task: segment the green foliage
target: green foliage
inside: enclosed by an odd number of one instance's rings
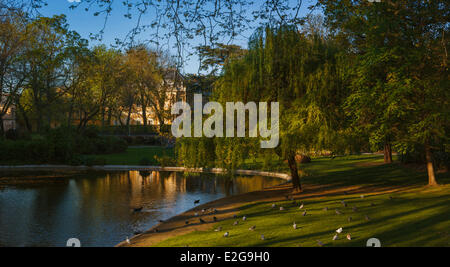
[[[65,128],[59,128],[51,130],[41,138],[26,140],[10,141],[8,140],[0,141],[0,148],[2,152],[0,156],[0,161],[8,163],[14,162],[29,163],[65,163],[73,165],[83,164],[83,160],[79,155],[109,154],[116,153],[123,153],[127,148],[126,142],[121,139],[114,137],[101,137],[91,130],[81,133]]]

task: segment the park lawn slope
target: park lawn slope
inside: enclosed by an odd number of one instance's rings
[[[294,205],[291,201],[276,201],[277,209],[272,209],[273,202],[242,203],[238,219],[230,218],[214,224],[207,231],[197,231],[184,235],[171,237],[156,245],[162,247],[257,247],[261,246],[288,247],[312,247],[319,246],[319,241],[326,246],[365,246],[368,239],[379,238],[384,246],[450,246],[450,185],[444,185],[436,188],[426,187],[426,174],[396,164],[384,165],[379,157],[370,156],[354,157],[337,158],[336,160],[319,159],[304,168],[311,175],[304,177],[305,189],[322,186],[324,191],[335,193],[302,199],[302,194],[296,195],[298,204]],[[449,183],[449,174],[441,174],[437,177],[442,184]],[[345,230],[336,241],[331,240],[340,226]],[[292,229],[294,221],[298,224],[299,230]],[[301,212],[299,209],[299,203],[304,203],[305,207]],[[223,238],[224,232],[229,232],[231,237]],[[257,226],[255,232],[248,229],[253,226]],[[351,234],[352,240],[347,240],[346,235]],[[222,231],[214,232],[218,227],[222,227]],[[285,211],[280,211],[279,206],[285,207]],[[344,214],[336,215],[336,209]],[[247,217],[247,222],[242,220],[243,215]],[[343,205],[341,201],[346,201],[347,207]],[[240,225],[232,226],[238,220]],[[302,216],[306,208],[307,216]],[[357,207],[357,212],[353,211],[353,207]],[[260,240],[263,233],[265,240]]]

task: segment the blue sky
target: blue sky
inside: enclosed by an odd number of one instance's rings
[[[65,14],[71,29],[76,31],[84,38],[88,39],[91,33],[97,34],[103,27],[104,21],[104,17],[101,16],[95,17],[92,11],[88,12],[84,11],[84,6],[73,10],[69,8],[72,4],[67,0],[48,0],[48,5],[40,10],[41,14],[45,16],[50,16],[54,15]],[[112,14],[104,31],[102,43],[108,45],[115,44],[115,38],[124,39],[127,34],[135,25],[135,21],[124,18],[125,9],[121,3],[123,1],[115,1]],[[196,73],[198,70],[198,59],[196,56],[192,56],[185,62],[184,73]],[[247,44],[247,40],[243,37],[234,42],[237,44],[245,47]],[[302,15],[307,12],[306,6],[313,0],[305,1]],[[90,41],[90,45],[96,45],[101,43],[98,41]],[[145,33],[140,36],[141,40],[145,40],[146,36]],[[245,35],[250,36],[252,32],[248,31]],[[147,14],[151,20],[153,14]],[[197,40],[193,40],[194,44]]]

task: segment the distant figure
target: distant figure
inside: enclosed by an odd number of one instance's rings
[[[348,222],[352,222],[353,219],[351,218],[353,217],[349,217],[348,220]]]
[[[216,232],[221,232],[222,231],[222,227],[218,227],[215,231]]]
[[[294,230],[297,230],[297,224],[294,222],[293,226]]]
[[[353,210],[354,212],[358,212],[358,208],[355,206],[354,205]]]
[[[307,210],[305,210],[302,215],[304,217],[308,216],[307,215]]]
[[[345,207],[347,207],[347,203],[345,201],[341,201],[342,205]]]
[[[130,240],[127,236],[126,241],[126,243],[129,244],[131,244]]]
[[[228,238],[229,236],[229,232],[226,232],[224,235],[225,238]]]
[[[264,241],[265,239],[265,237],[263,233],[261,236],[261,240]]]
[[[239,221],[235,221],[233,225],[236,226],[239,224]]]
[[[186,220],[185,225],[189,225],[189,223],[191,222],[187,221]]]
[[[284,207],[280,207],[280,211],[284,211],[285,210]]]
[[[200,200],[196,200],[195,202],[194,200],[194,205],[196,205],[200,203]]]
[[[202,224],[206,223],[201,217],[199,220],[201,224]]]
[[[302,210],[304,208],[304,204],[302,203],[299,208],[299,210]]]
[[[365,217],[366,221],[370,221],[372,219],[367,215],[365,215]]]
[[[214,216],[213,218],[214,222],[217,222],[218,221],[217,217]]]
[[[338,240],[338,234],[337,234],[333,237],[333,241],[334,241]]]
[[[342,215],[342,211],[341,213],[337,208],[335,211],[337,215]]]
[[[243,218],[243,221],[246,221],[247,219],[247,217],[245,215]]]
[[[253,226],[249,228],[249,231],[254,231],[256,228],[256,226]]]
[[[164,223],[166,221],[162,220],[159,220],[160,223]]]
[[[326,212],[328,212],[328,207],[325,207],[324,210]]]

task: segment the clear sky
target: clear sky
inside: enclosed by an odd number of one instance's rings
[[[65,14],[71,29],[76,31],[84,38],[89,39],[91,33],[96,34],[103,28],[104,22],[104,16],[94,16],[92,12],[86,12],[84,9],[85,6],[75,9],[68,8],[72,5],[71,0],[47,0],[48,5],[40,10],[40,13],[45,16],[50,16],[54,15]],[[131,20],[124,17],[126,10],[123,6],[121,1],[115,1],[113,7],[113,11],[106,27],[104,31],[102,43],[108,45],[116,44],[115,43],[116,38],[121,39],[125,38],[127,34],[136,24],[135,20]],[[197,73],[199,64],[197,56],[191,56],[185,63],[184,73]],[[247,40],[243,37],[233,42],[244,47],[247,45]],[[308,5],[316,0],[305,0],[302,14],[306,14]],[[95,45],[100,44],[100,41],[90,40],[90,45]],[[145,40],[146,37],[145,32],[140,36],[141,40]],[[252,32],[250,31],[244,34],[249,37]],[[153,16],[155,15],[150,13],[145,16]],[[296,2],[298,0],[291,0]]]

